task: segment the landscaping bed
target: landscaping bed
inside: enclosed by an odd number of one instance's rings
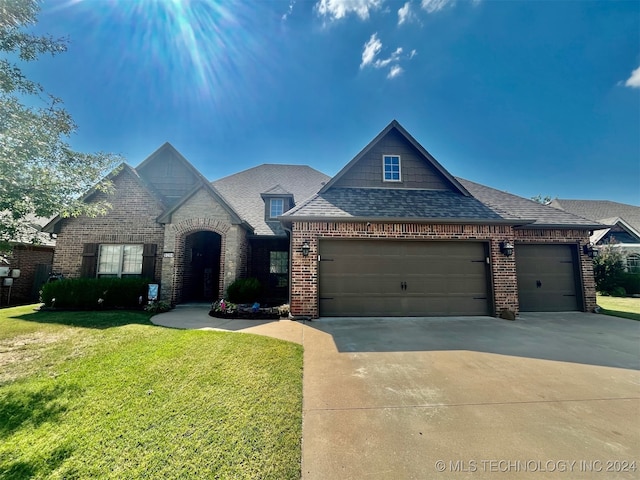
[[[222,300],[213,303],[208,316],[219,318],[240,319],[265,320],[270,319],[277,320],[281,318],[287,318],[289,313],[289,305],[284,305],[269,307],[261,307],[258,303],[250,304],[236,304]]]

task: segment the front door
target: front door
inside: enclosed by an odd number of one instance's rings
[[[183,283],[183,300],[194,302],[211,302],[217,300],[219,286],[221,242],[221,236],[213,232],[202,231],[189,235],[185,241],[185,265]]]

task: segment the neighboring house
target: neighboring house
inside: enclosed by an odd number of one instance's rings
[[[595,289],[591,259],[582,252],[591,231],[603,225],[535,202],[452,176],[394,120],[332,179],[305,165],[262,165],[210,183],[169,144],[165,144],[135,169],[126,165],[111,177],[118,193],[109,199],[114,208],[103,218],[54,219],[44,230],[58,234],[54,268],[68,277],[141,275],[161,284],[161,297],[174,303],[217,300],[237,277],[255,276],[267,287],[267,301],[290,300],[293,316],[377,316],[496,315],[503,311],[574,310],[591,311],[595,306]],[[103,197],[101,192],[90,192],[85,201]]]
[[[288,235],[275,218],[316,192],[330,177],[307,166],[291,165],[264,165],[209,183],[172,145],[166,143],[135,168],[124,165],[111,176],[117,193],[107,198],[103,192],[91,191],[84,201],[107,199],[113,207],[107,215],[94,218],[55,218],[44,229],[57,235],[57,249],[53,267],[66,277],[143,276],[161,285],[161,298],[174,303],[197,301],[211,301],[222,297],[230,284],[239,277],[256,276],[266,287],[265,298],[273,303],[288,301]]]
[[[0,267],[7,267],[12,271],[20,270],[19,276],[12,279],[11,289],[4,285],[4,279],[0,276],[0,306],[15,305],[34,303],[39,300],[39,292],[42,286],[48,279],[52,271],[55,243],[49,234],[40,232],[42,225],[48,221],[42,218],[31,217],[27,219],[31,231],[11,243],[12,251],[0,256]]]
[[[568,212],[597,222],[607,226],[607,228],[602,228],[594,231],[590,238],[591,243],[598,246],[609,245],[619,250],[623,255],[627,272],[640,272],[640,207],[636,206],[609,201],[593,200],[577,200],[555,199],[550,205]]]

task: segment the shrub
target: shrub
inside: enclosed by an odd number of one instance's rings
[[[609,246],[604,246],[599,249],[599,255],[595,257],[593,266],[594,270],[594,276],[596,284],[596,288],[598,292],[607,293],[611,293],[615,287],[620,286],[621,278],[624,273],[624,265],[620,251]]]
[[[626,273],[626,272],[621,275],[619,285],[624,288],[627,294],[640,294],[640,273]]]
[[[237,279],[227,288],[227,296],[230,302],[238,304],[241,303],[252,303],[259,300],[262,294],[262,286],[256,278],[250,278],[246,279]]]
[[[170,303],[163,301],[153,301],[144,306],[144,311],[154,314],[163,313],[172,309]]]
[[[623,287],[619,286],[615,286],[611,292],[611,296],[616,297],[625,297],[627,292],[626,291]]]
[[[141,308],[140,297],[146,299],[149,280],[141,278],[81,278],[79,279],[65,279],[45,284],[42,290],[41,301],[48,307],[67,309],[94,310],[119,308],[134,309]]]

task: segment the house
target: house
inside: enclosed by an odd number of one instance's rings
[[[608,226],[593,232],[590,238],[591,243],[598,246],[609,245],[621,252],[624,258],[626,270],[633,273],[640,273],[640,207],[611,201],[593,200],[577,200],[555,199],[551,202],[551,206]]]
[[[166,143],[135,168],[124,164],[110,176],[117,193],[107,198],[99,191],[91,191],[84,199],[88,202],[106,198],[112,205],[112,209],[102,217],[54,218],[43,230],[57,234],[57,246],[53,267],[66,277],[143,276],[160,285],[160,297],[172,303],[207,301],[222,298],[229,285],[239,277],[256,276],[267,288],[265,299],[274,302],[285,302],[288,296],[288,236],[276,218],[317,191],[330,177],[307,166],[295,165],[263,165],[210,183],[170,143]]]
[[[14,241],[10,243],[11,251],[0,256],[0,306],[17,305],[33,303],[39,301],[39,291],[52,273],[52,268],[55,245],[55,240],[40,231],[47,219],[32,217],[27,218],[27,231]],[[5,284],[10,282],[10,286]]]
[[[267,287],[266,301],[289,300],[293,316],[359,316],[498,315],[503,311],[572,310],[591,311],[595,306],[595,289],[591,259],[582,252],[592,230],[602,228],[602,224],[450,175],[399,123],[394,120],[333,178],[303,165],[261,165],[209,183],[171,144],[165,144],[135,168],[125,165],[111,175],[117,193],[109,199],[114,208],[103,218],[55,218],[44,229],[58,235],[54,268],[68,277],[141,275],[161,285],[161,298],[171,302],[210,301],[221,297],[235,278],[255,276]],[[88,193],[84,201],[103,198],[100,191]]]

